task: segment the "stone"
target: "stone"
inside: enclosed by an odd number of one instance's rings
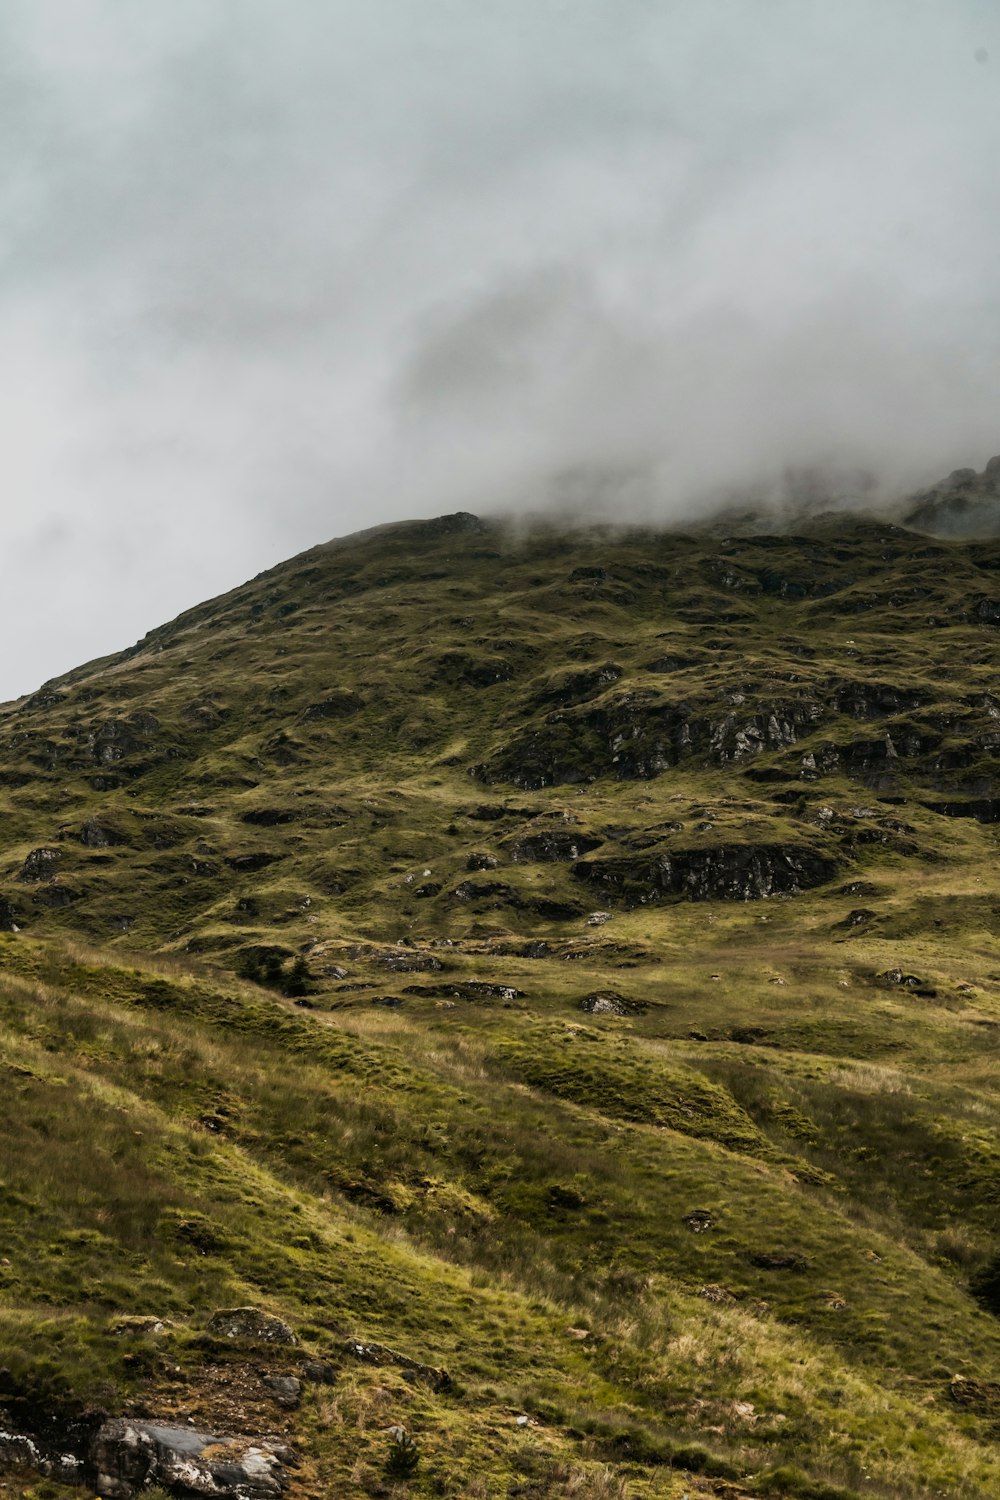
[[[747,1257],[751,1265],[763,1270],[779,1271],[784,1270],[799,1272],[805,1271],[808,1267],[809,1262],[805,1256],[797,1252],[751,1252]]]
[[[261,1382],[270,1391],[278,1405],[285,1409],[291,1410],[297,1408],[301,1401],[302,1387],[301,1382],[297,1377],[288,1375],[264,1375]]]
[[[295,1457],[284,1444],[246,1438],[226,1438],[194,1429],[128,1419],[116,1419],[103,1423],[94,1438],[87,1463],[95,1490],[105,1500],[130,1500],[142,1489],[158,1486],[187,1495],[214,1497],[218,1500],[268,1500],[281,1496],[288,1482],[287,1466]]]
[[[292,1329],[279,1318],[253,1307],[241,1307],[234,1309],[217,1311],[213,1314],[206,1327],[206,1333],[211,1336],[237,1341],[271,1344],[294,1344],[296,1339]]]
[[[586,1013],[595,1014],[607,1014],[619,1016],[636,1016],[645,1014],[647,1007],[612,990],[601,990],[590,993],[580,1001],[579,1008]]]
[[[486,852],[473,852],[468,855],[465,866],[467,871],[472,872],[487,870],[497,868],[500,862],[496,855]]]
[[[712,1229],[714,1224],[713,1216],[710,1211],[703,1209],[696,1209],[683,1216],[683,1221],[689,1230],[695,1234],[702,1234]]]
[[[344,1352],[361,1363],[376,1367],[397,1367],[403,1371],[404,1377],[426,1384],[437,1393],[450,1388],[451,1378],[446,1370],[419,1361],[377,1343],[348,1340],[344,1346]]]
[[[24,860],[18,879],[26,883],[35,883],[52,879],[60,866],[63,856],[62,850],[51,847],[40,847],[31,851]]]

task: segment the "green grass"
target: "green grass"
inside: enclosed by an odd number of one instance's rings
[[[816,523],[805,538],[408,527],[315,550],[164,627],[131,653],[83,668],[0,714],[3,903],[14,931],[0,935],[0,1401],[15,1424],[70,1423],[100,1409],[289,1431],[304,1455],[294,1492],[510,1496],[982,1496],[998,1490],[994,1412],[952,1400],[952,1377],[1000,1381],[1000,1326],[983,1291],[1000,1248],[1000,895],[995,826],[928,807],[995,795],[994,633],[968,615],[1000,558],[998,546],[944,544],[949,564],[923,555],[925,539],[846,519]],[[288,1318],[306,1351],[334,1362],[334,1384],[308,1387],[298,1413],[228,1400],[226,1380],[256,1381],[253,1359],[205,1340],[211,1312],[246,1301]],[[673,896],[648,873],[663,858],[697,873],[705,850],[819,855],[837,872],[814,888],[747,901]],[[447,1392],[345,1358],[345,1337],[377,1341],[453,1374]],[[624,873],[620,888],[581,881],[569,860],[539,858],[570,835]],[[412,1476],[386,1475],[392,1424],[412,1434],[419,1457]],[[55,880],[22,880],[25,856],[40,846],[61,851]],[[306,994],[250,983],[272,951]],[[637,1003],[627,1016],[584,1013],[582,999],[610,989]],[[920,978],[920,991],[875,982],[895,967]],[[138,1314],[165,1320],[160,1335],[122,1324]],[[22,1475],[12,1493],[43,1493]]]

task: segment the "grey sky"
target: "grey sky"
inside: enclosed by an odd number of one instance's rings
[[[4,527],[0,696],[16,695],[317,541],[381,521],[454,509],[539,508],[553,498],[615,515],[695,513],[732,486],[770,492],[790,464],[874,470],[884,491],[909,488],[1000,450],[1000,12],[993,0],[537,0],[288,0],[6,0],[0,12],[0,349]]]

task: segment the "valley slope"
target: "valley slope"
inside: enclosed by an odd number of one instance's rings
[[[1000,797],[1000,540],[943,540],[859,516],[816,517],[787,534],[736,521],[695,532],[506,525],[462,514],[388,527],[318,547],[0,711],[0,1030],[1,1108],[0,1397],[10,1432],[85,1456],[80,1476],[94,1489],[94,1436],[118,1419],[291,1444],[290,1494],[491,1496],[992,1495],[1000,1485],[1000,1098],[1000,880],[996,860]],[[220,1334],[214,1313],[249,1304],[285,1322],[295,1345]],[[51,1476],[11,1467],[7,1493],[63,1493]]]

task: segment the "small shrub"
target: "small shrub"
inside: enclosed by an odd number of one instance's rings
[[[393,1479],[409,1479],[416,1473],[420,1460],[419,1450],[415,1441],[403,1428],[395,1427],[390,1430],[390,1447],[385,1466],[386,1476]]]

